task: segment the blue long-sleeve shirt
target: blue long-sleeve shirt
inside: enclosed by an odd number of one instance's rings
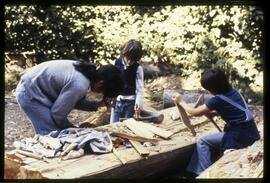
[[[69,123],[67,116],[74,108],[82,110],[91,111],[96,111],[97,107],[96,102],[91,101],[87,100],[86,95],[90,85],[90,81],[82,74],[78,71],[76,71],[73,63],[77,61],[67,60],[56,60],[44,62],[31,68],[25,72],[21,79],[21,81],[17,88],[17,91],[21,90],[25,90],[26,94],[30,97],[38,101],[42,104],[50,108],[53,117],[57,125],[61,126],[65,124]]]

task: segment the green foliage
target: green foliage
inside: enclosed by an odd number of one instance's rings
[[[179,68],[182,77],[188,77],[195,72],[199,73],[205,69],[213,67],[220,67],[226,69],[233,84],[240,88],[248,97],[257,94],[261,95],[263,88],[263,76],[262,63],[264,52],[264,45],[263,40],[264,26],[263,13],[260,7],[244,6],[147,6],[53,6],[47,7],[33,6],[5,6],[5,17],[6,51],[35,51],[38,63],[50,59],[64,58],[77,59],[82,58],[100,64],[109,63],[119,56],[119,47],[130,38],[141,40],[145,53],[143,57],[143,61],[168,62]]]
[[[93,49],[96,45],[95,39],[93,37],[95,36],[92,30],[92,26],[86,26],[85,22],[95,15],[90,12],[93,7],[70,7],[52,6],[48,7],[30,6],[6,6],[5,10],[6,25],[5,29],[6,37],[6,50],[14,52],[31,51],[36,52],[37,62],[45,61],[51,59],[89,59],[90,55],[94,57]],[[81,16],[86,15],[88,16]]]

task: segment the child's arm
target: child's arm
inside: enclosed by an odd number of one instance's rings
[[[186,111],[188,113],[192,116],[201,116],[207,114],[209,114],[211,112],[205,104],[202,105],[197,107],[198,108],[195,108],[192,106],[188,104],[184,101],[181,98],[180,94],[174,94],[172,98],[175,102],[180,104]]]
[[[186,111],[187,112],[192,116],[201,116],[209,113],[210,112],[211,112],[204,103],[203,105],[196,107],[198,108],[195,108],[187,104],[186,102],[182,101],[179,103]]]
[[[136,96],[134,110],[139,110],[139,112],[142,108],[143,110],[143,105],[144,89],[144,75],[142,66],[139,66],[137,70],[136,77]],[[137,104],[137,108],[136,106]]]

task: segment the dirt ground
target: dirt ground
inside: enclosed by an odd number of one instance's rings
[[[16,101],[15,97],[9,94],[8,96],[6,93],[5,98],[5,115],[4,113],[5,119],[5,150],[9,150],[14,149],[13,145],[12,145],[15,140],[20,140],[27,137],[32,137],[34,136],[34,132],[31,125],[26,116],[22,111]],[[79,122],[84,120],[89,117],[90,114],[91,116],[91,112],[81,111],[77,110],[73,110],[69,115],[68,117],[71,122],[76,125]]]

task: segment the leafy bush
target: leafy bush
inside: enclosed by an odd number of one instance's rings
[[[18,52],[35,50],[38,63],[45,60],[63,58],[90,60],[98,64],[106,64],[119,57],[119,46],[131,38],[141,40],[145,52],[143,61],[168,62],[175,65],[181,77],[198,76],[193,79],[198,79],[202,70],[213,67],[223,67],[230,75],[230,79],[235,86],[240,88],[248,98],[252,97],[254,102],[262,99],[263,83],[263,78],[264,34],[264,26],[263,11],[261,7],[245,6],[156,6],[152,7],[134,6],[51,6],[47,7],[35,6],[5,6],[5,17],[6,51],[13,51]]]

